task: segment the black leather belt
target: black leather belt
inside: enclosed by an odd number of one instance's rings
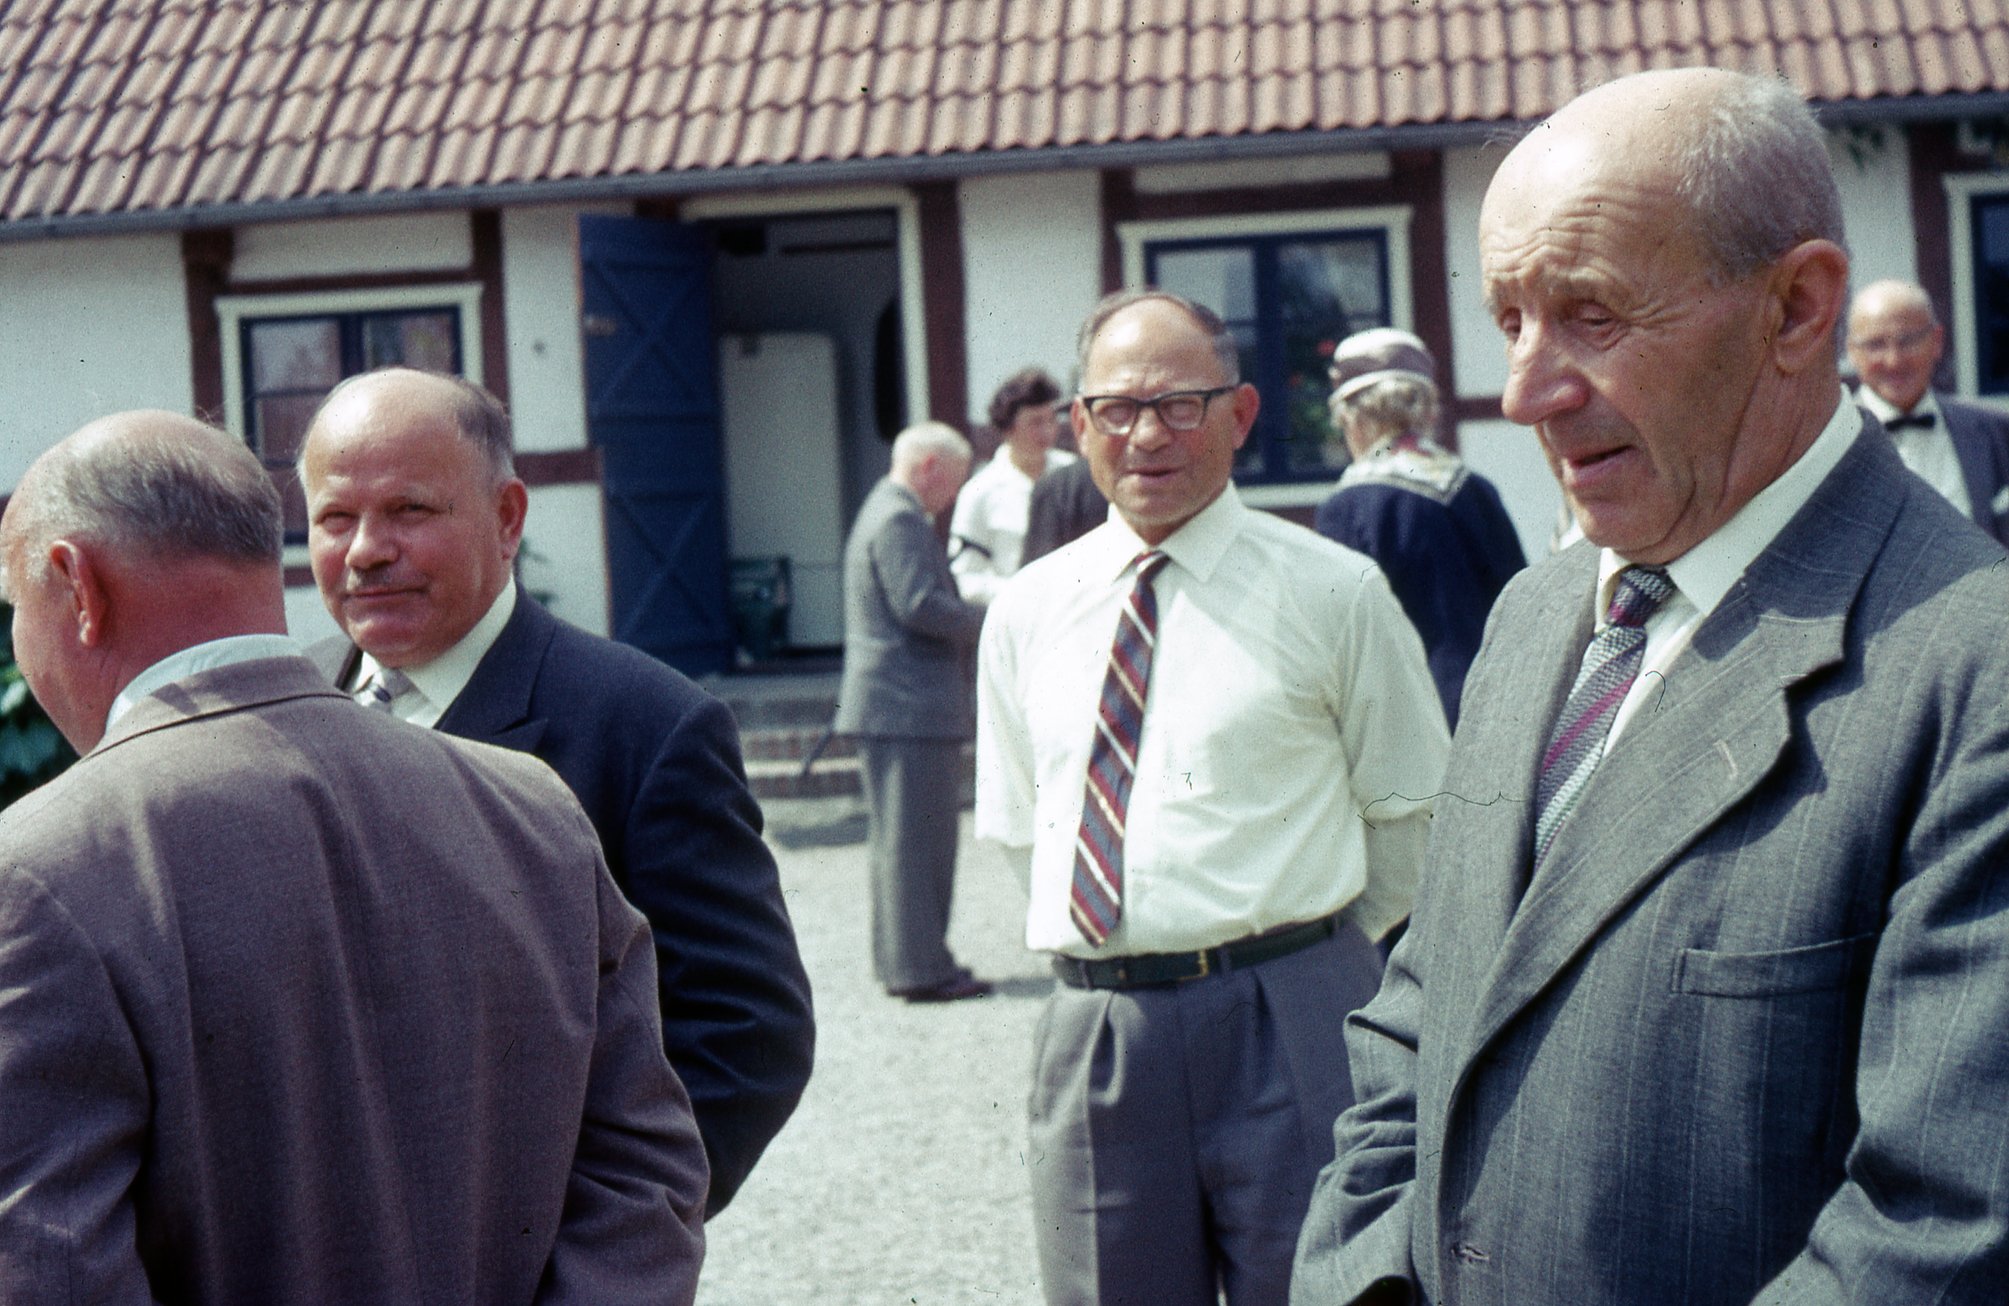
[[[1082,959],[1058,954],[1052,958],[1053,971],[1062,982],[1072,987],[1090,989],[1120,989],[1182,982],[1252,966],[1297,952],[1334,935],[1340,915],[1334,915],[1195,952],[1142,954],[1102,959]]]

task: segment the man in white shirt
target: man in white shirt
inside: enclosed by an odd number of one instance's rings
[[[1992,537],[2009,544],[2009,414],[1935,393],[1931,383],[1944,352],[1944,331],[1922,286],[1902,281],[1882,279],[1862,288],[1852,301],[1847,324],[1847,354],[1860,379],[1856,401],[1883,424],[1904,463]]]
[[[1406,916],[1446,746],[1446,732],[1418,639],[1370,560],[1239,501],[1229,474],[1257,413],[1258,392],[1238,380],[1234,341],[1217,315],[1170,294],[1132,291],[1106,299],[1082,329],[1082,392],[1071,407],[1075,434],[1116,514],[1084,538],[1030,565],[995,599],[980,650],[977,833],[1031,862],[1027,945],[1052,953],[1059,981],[1040,1024],[1031,1105],[1030,1158],[1042,1279],[1050,1303],[1212,1302],[1223,1288],[1234,1306],[1283,1300],[1293,1243],[1337,1113],[1350,1099],[1339,1021],[1372,992],[1380,968],[1372,942]],[[1111,691],[1142,696],[1142,717],[1111,703]],[[1144,606],[1143,635],[1125,633]]]
[[[1522,572],[1502,593],[1471,675],[1411,923],[1375,1000],[1348,1021],[1355,1091],[1306,1223],[1292,1299],[1301,1303],[1594,1302],[1617,1306],[1999,1301],[2009,1267],[2009,1151],[1997,1145],[2009,1000],[2009,750],[2004,557],[1902,463],[1842,391],[1833,341],[1848,291],[1840,202],[1822,129],[1789,84],[1768,76],[1685,69],[1636,74],[1585,93],[1528,134],[1502,161],[1480,209],[1481,284],[1508,351],[1504,415],[1533,429],[1586,539]]]

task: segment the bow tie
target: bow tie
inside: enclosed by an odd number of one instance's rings
[[[1893,433],[1905,429],[1933,429],[1936,424],[1936,415],[1930,412],[1915,412],[1893,417],[1884,421],[1885,430]]]

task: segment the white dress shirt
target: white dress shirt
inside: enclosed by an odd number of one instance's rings
[[[413,686],[393,699],[389,710],[400,719],[431,729],[460,694],[512,615],[516,597],[515,583],[506,583],[487,611],[463,637],[441,655],[422,665],[400,668]],[[380,664],[366,652],[360,655],[350,688],[356,689],[367,683]]]
[[[246,661],[303,655],[302,645],[289,636],[273,633],[261,633],[225,637],[184,648],[156,662],[135,676],[115,697],[107,712],[106,731],[139,701],[170,684],[206,670]]]
[[[1861,415],[1845,394],[1815,442],[1783,473],[1714,532],[1665,567],[1677,591],[1645,624],[1647,637],[1640,674],[1615,715],[1604,746],[1607,751],[1638,712],[1648,709],[1669,666],[1691,641],[1696,630],[1810,498],[1865,428]],[[1594,599],[1597,629],[1602,629],[1619,573],[1629,562],[1607,548],[1600,555],[1598,587]]]
[[[977,547],[960,547],[952,557],[951,568],[964,600],[987,605],[1020,566],[1029,517],[1030,498],[1036,481],[1015,465],[1007,447],[1001,446],[993,457],[969,479],[957,498],[951,521],[952,549],[957,541],[967,541]],[[1060,450],[1049,450],[1044,471],[1048,474],[1077,460],[1074,454]]]
[[[1929,415],[1934,419],[1930,427],[1910,427],[1889,432],[1894,448],[1905,465],[1934,488],[1963,516],[1973,517],[1973,506],[1957,455],[1932,391],[1928,389],[1908,413],[1904,414],[1867,385],[1857,387],[1856,402],[1886,424],[1900,415]]]
[[[1128,807],[1121,921],[1102,949],[1090,948],[1070,920],[1068,902],[1091,738],[1117,617],[1135,581],[1133,561],[1146,547],[1119,516],[1018,574],[993,603],[980,646],[976,835],[1032,854],[1027,946],[1083,957],[1200,949],[1347,908],[1363,929],[1377,937],[1407,914],[1447,750],[1447,733],[1419,640],[1373,562],[1302,527],[1244,506],[1232,486],[1158,547],[1171,559],[1155,580],[1159,620],[1136,776]]]

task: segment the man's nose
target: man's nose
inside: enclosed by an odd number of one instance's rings
[[[399,554],[395,533],[382,517],[366,514],[359,517],[346,554],[346,561],[349,568],[356,571],[368,571],[394,561]]]
[[[1539,325],[1524,325],[1508,346],[1509,375],[1502,397],[1502,414],[1517,424],[1532,426],[1582,404],[1586,388],[1582,378],[1565,356],[1553,334]]]

